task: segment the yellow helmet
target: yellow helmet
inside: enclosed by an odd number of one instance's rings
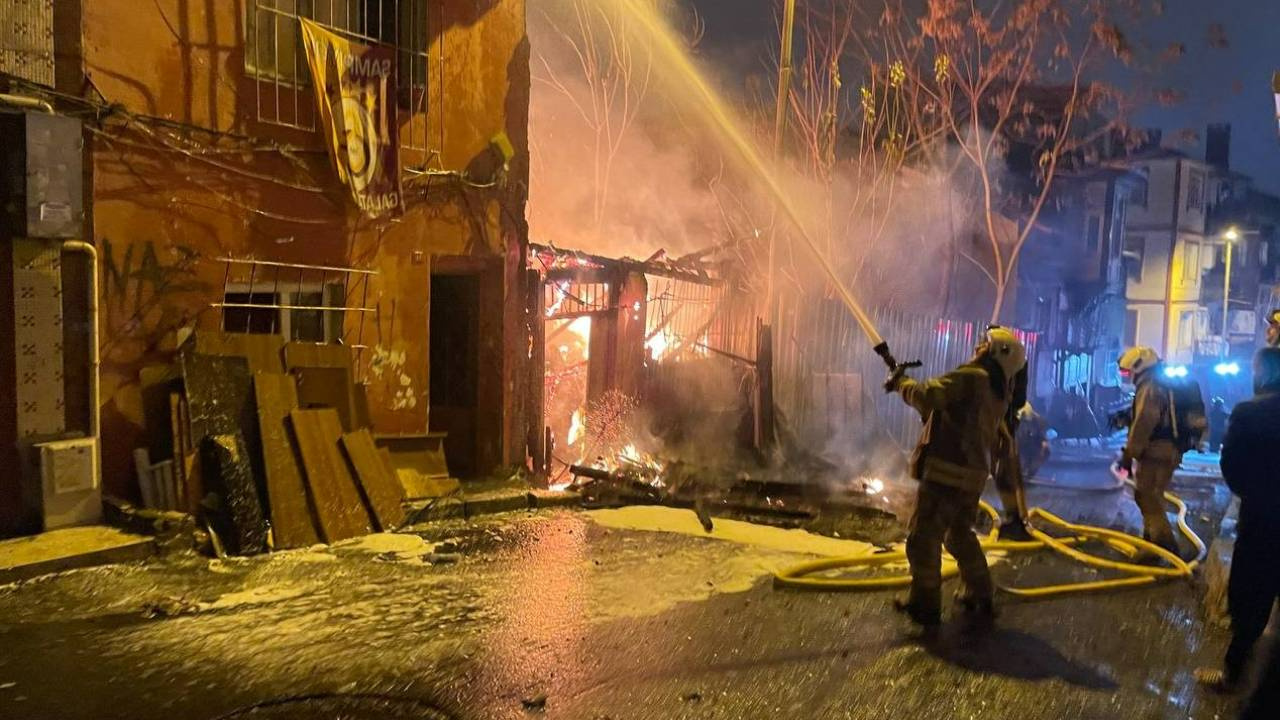
[[[1120,374],[1126,378],[1138,378],[1156,367],[1160,362],[1160,358],[1154,349],[1146,346],[1135,346],[1127,350],[1119,357],[1118,364]]]
[[[984,343],[986,354],[995,360],[1001,367],[1007,380],[1011,381],[1027,364],[1027,350],[1015,333],[1005,327],[993,326],[988,329]]]

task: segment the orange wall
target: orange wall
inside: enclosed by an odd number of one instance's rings
[[[502,362],[487,379],[489,394],[503,407],[482,432],[493,463],[523,461],[522,353],[523,316],[520,265],[527,234],[523,216],[527,190],[527,123],[529,79],[524,0],[441,0],[431,3],[428,123],[439,169],[458,170],[490,164],[489,140],[505,131],[517,150],[506,185],[493,190],[465,189],[447,179],[406,191],[407,214],[392,223],[359,217],[344,188],[338,186],[318,135],[257,122],[253,81],[244,73],[243,0],[95,0],[84,7],[84,69],[92,91],[132,112],[247,137],[218,140],[208,132],[173,130],[175,134],[225,149],[272,141],[302,148],[286,157],[274,151],[190,157],[159,144],[180,143],[122,127],[121,119],[111,119],[93,141],[93,238],[101,253],[102,396],[105,488],[112,493],[133,495],[130,451],[140,443],[142,412],[137,377],[142,366],[170,360],[180,329],[218,327],[220,315],[209,305],[221,298],[227,256],[316,264],[369,267],[379,271],[369,299],[379,312],[366,322],[363,339],[378,355],[398,361],[371,376],[370,399],[378,431],[419,433],[427,428],[429,283],[433,255],[504,257],[509,264],[501,307],[487,307],[504,330]]]

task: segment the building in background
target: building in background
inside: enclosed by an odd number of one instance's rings
[[[1207,209],[1215,170],[1211,165],[1170,149],[1152,147],[1131,155],[1130,167],[1147,178],[1144,187],[1133,198],[1128,209],[1124,251],[1126,271],[1126,345],[1145,345],[1153,347],[1170,363],[1192,363],[1199,343],[1209,335],[1208,310],[1201,302],[1204,269],[1213,261],[1213,246],[1207,235]]]
[[[1066,172],[1055,181],[1053,194],[1023,252],[1018,274],[1019,290],[1016,326],[1041,332],[1042,349],[1038,371],[1039,385],[1034,395],[1043,397],[1055,391],[1072,391],[1090,397],[1095,386],[1117,386],[1115,364],[1124,336],[1125,307],[1124,236],[1130,199],[1141,192],[1145,179],[1128,169],[1097,166]]]
[[[449,432],[446,449],[455,474],[476,475],[523,461],[530,429],[523,390],[528,386],[525,272],[529,63],[524,0],[371,0],[312,3],[299,0],[13,1],[0,9],[0,94],[0,113],[46,112],[77,120],[83,126],[83,213],[76,236],[95,246],[99,260],[97,307],[101,371],[95,399],[85,395],[87,357],[46,360],[59,371],[51,381],[81,388],[66,393],[66,416],[86,416],[88,402],[101,410],[101,482],[106,493],[137,498],[131,452],[145,443],[140,372],[168,360],[192,331],[262,332],[310,343],[344,343],[355,347],[375,429],[384,433]],[[301,28],[304,19],[396,66],[394,89],[368,102],[389,105],[394,127],[370,131],[395,137],[403,202],[396,213],[363,212],[352,199],[358,176],[341,183],[335,167],[362,169],[376,157],[368,136],[346,123],[335,141],[346,153],[332,154],[325,140]],[[0,320],[12,323],[23,291],[15,276],[22,233],[5,236]],[[24,502],[8,477],[0,483],[0,535],[16,531]],[[67,329],[67,353],[85,332],[87,301],[49,309]],[[90,286],[84,268],[66,266],[56,292],[72,298]],[[14,448],[17,427],[0,422],[0,447]],[[13,398],[21,378],[7,371],[1,393]],[[85,429],[63,421],[51,435],[83,434]],[[3,368],[10,369],[23,348],[9,346]],[[7,448],[0,465],[17,466]]]

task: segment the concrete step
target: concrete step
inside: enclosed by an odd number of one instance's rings
[[[153,538],[130,534],[115,528],[103,526],[87,526],[53,530],[38,535],[0,541],[0,584],[6,584],[60,571],[141,560],[156,554],[156,544]]]

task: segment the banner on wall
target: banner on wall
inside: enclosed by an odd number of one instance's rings
[[[401,183],[396,95],[397,89],[395,49],[389,47],[364,45],[347,39],[307,19],[301,19],[303,38],[316,96],[319,122],[340,180],[349,187],[356,205],[369,217],[397,215],[403,211],[403,195]]]

